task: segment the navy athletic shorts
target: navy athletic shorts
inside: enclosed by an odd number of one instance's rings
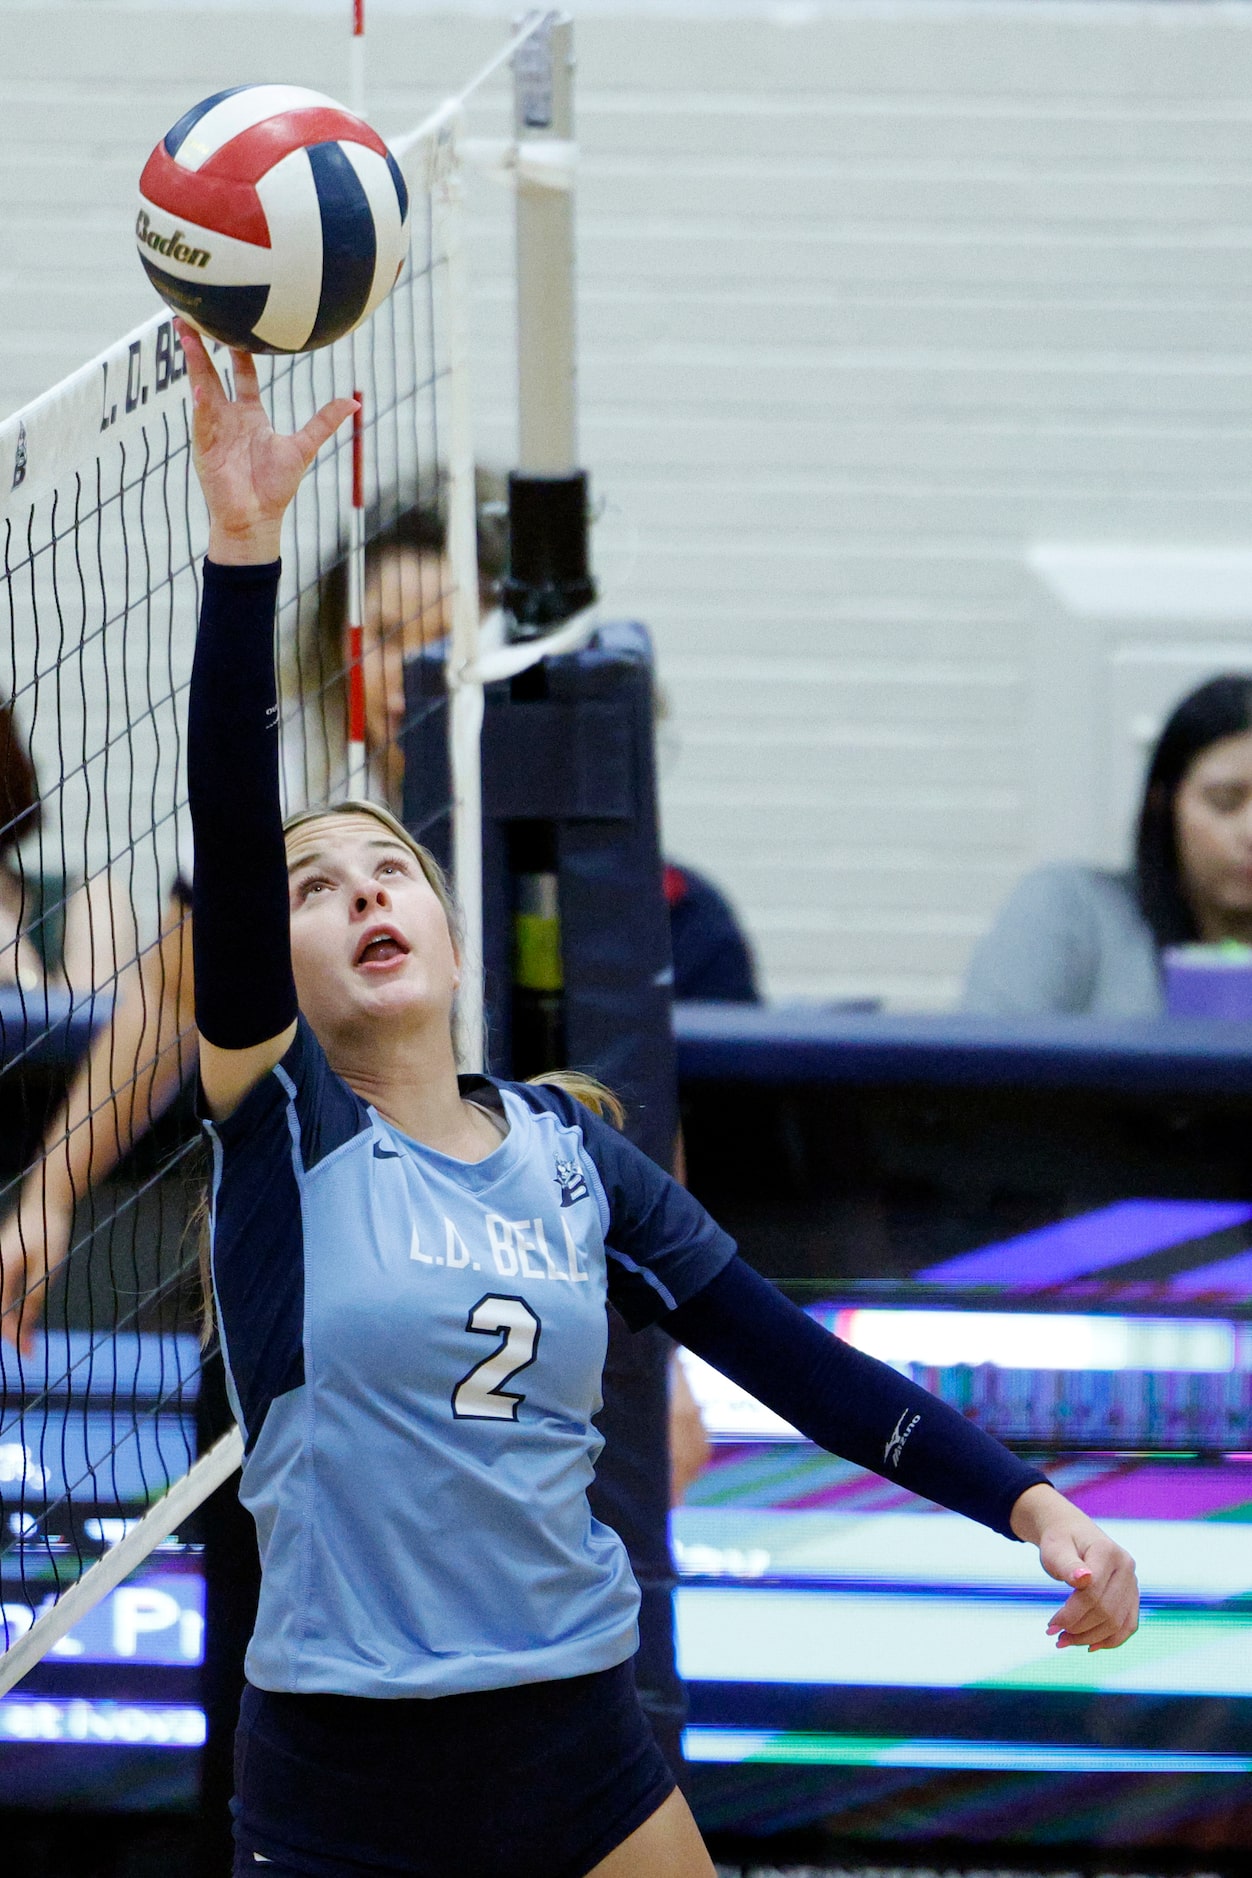
[[[676,1784],[639,1704],[631,1661],[607,1671],[564,1680],[429,1699],[376,1700],[332,1695],[275,1694],[246,1687],[236,1741],[235,1876],[276,1878],[374,1878],[374,1874],[405,1874],[409,1878],[582,1878],[661,1806]]]

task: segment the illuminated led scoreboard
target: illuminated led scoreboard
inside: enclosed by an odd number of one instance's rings
[[[9,1345],[0,1345],[0,1508],[6,1544],[0,1559],[0,1619],[6,1644],[22,1635],[57,1585],[76,1576],[79,1557],[102,1553],[148,1505],[150,1486],[185,1468],[194,1452],[199,1349],[194,1337],[131,1333],[100,1343],[81,1330],[61,1338],[45,1364],[42,1339],[20,1365]],[[198,1686],[204,1639],[204,1586],[199,1548],[190,1536],[175,1535],[156,1548],[142,1568],[100,1602],[0,1703],[0,1805],[150,1808],[194,1805],[205,1723]],[[120,1429],[117,1395],[137,1413]],[[39,1517],[45,1505],[54,1509],[45,1526]]]
[[[691,1796],[703,1826],[753,1834],[806,1826],[837,1838],[1220,1848],[1252,1840],[1252,1158],[1252,1031],[1042,1020],[1015,1028],[979,1020],[705,1008],[678,1017],[690,1184],[754,1262],[831,1330],[907,1375],[1042,1467],[1057,1486],[1123,1543],[1137,1560],[1145,1599],[1140,1632],[1117,1652],[1057,1651],[1045,1628],[1066,1593],[1042,1574],[1035,1554],[817,1450],[702,1364],[683,1359],[714,1443],[713,1461],[673,1516],[680,1656],[690,1693]]]
[[[1041,1574],[1035,1554],[817,1450],[696,1358],[683,1359],[716,1449],[713,1463],[673,1517],[682,1668],[696,1695],[686,1752],[697,1763],[1085,1773],[1252,1776],[1252,1452],[1142,1451],[1134,1411],[1163,1398],[1181,1434],[1188,1406],[1198,1422],[1249,1384],[1247,1326],[1239,1322],[826,1306],[812,1313],[919,1381],[930,1381],[990,1425],[1019,1418],[1054,1448],[1044,1459],[1053,1482],[1107,1528],[1137,1558],[1146,1601],[1141,1633],[1118,1652],[1057,1651],[1044,1626],[1064,1594]],[[1083,1452],[1056,1452],[1056,1440],[1077,1419],[1090,1446]],[[1070,1375],[1084,1380],[1078,1415],[1057,1381]],[[1194,1747],[1196,1704],[1210,1704],[1202,1747]]]

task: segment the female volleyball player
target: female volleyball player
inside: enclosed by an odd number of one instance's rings
[[[182,335],[195,395],[194,445],[212,525],[189,713],[188,763],[195,837],[194,946],[200,1069],[214,1152],[212,1282],[247,1454],[241,1494],[258,1521],[264,1578],[238,1738],[236,1871],[344,1878],[395,1872],[446,1878],[709,1878],[713,1867],[642,1717],[630,1672],[637,1599],[619,1540],[587,1513],[608,1295],[635,1325],[657,1321],[820,1443],[1039,1549],[1045,1569],[1072,1589],[1048,1628],[1061,1646],[1114,1647],[1136,1627],[1133,1562],[1037,1473],[901,1376],[833,1339],[736,1259],[733,1245],[687,1193],[565,1091],[457,1077],[451,1022],[460,969],[452,912],[439,873],[387,812],[358,804],[280,824],[272,638],[281,518],[315,452],[352,408],[337,399],[292,438],[274,435],[260,403],[252,359],[238,353],[232,403],[194,333]]]

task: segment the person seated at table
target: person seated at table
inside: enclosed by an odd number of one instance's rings
[[[1165,1011],[1161,954],[1166,947],[1195,942],[1252,941],[1252,675],[1224,674],[1206,682],[1179,702],[1162,730],[1149,762],[1138,818],[1133,866],[1123,872],[1072,863],[1042,867],[1022,879],[973,953],[961,1001],[966,1011],[1009,1016],[1076,1013],[1114,1017],[1159,1016]]]

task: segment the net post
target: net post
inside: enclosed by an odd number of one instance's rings
[[[511,639],[533,639],[589,606],[596,596],[589,569],[587,476],[578,467],[574,226],[573,21],[554,11],[541,17],[513,56],[515,137],[517,146],[516,231],[518,378],[518,467],[509,478],[510,556],[501,597]]]
[[[465,1069],[478,1070],[484,1066],[482,837],[480,740],[483,717],[483,684],[477,673],[480,605],[475,458],[469,372],[469,293],[463,185],[457,149],[457,120],[453,118],[438,143],[434,206],[445,265],[445,311],[448,363],[446,406],[447,550],[453,583],[452,614],[446,670],[449,700],[449,757],[452,798],[452,874],[463,921],[461,975],[458,1016],[460,1050]]]
[[[549,13],[514,55],[515,133],[519,148],[516,206],[518,361],[518,468],[523,474],[562,478],[578,468],[574,280],[574,196],[571,188],[555,188],[532,173],[521,159],[528,145],[556,141],[571,144],[574,136],[573,89],[573,21],[567,16]]]

